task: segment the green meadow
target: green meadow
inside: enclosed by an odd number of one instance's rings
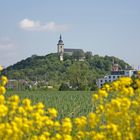
[[[85,91],[7,91],[6,96],[6,97],[17,94],[21,99],[29,98],[30,100],[31,98],[32,104],[38,104],[36,103],[41,102],[45,105],[45,109],[50,108],[48,107],[53,107],[57,109],[58,111],[58,119],[61,119],[65,117],[69,117],[71,118],[80,116],[85,115],[86,115],[93,110],[93,105],[91,99],[92,101],[92,93],[94,92],[88,91],[89,92]]]

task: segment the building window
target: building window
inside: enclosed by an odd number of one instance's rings
[[[111,79],[111,76],[109,76],[109,79]]]
[[[104,81],[100,80],[101,83]]]
[[[113,76],[113,79],[115,79],[115,76]]]

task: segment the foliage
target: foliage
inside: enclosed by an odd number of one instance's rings
[[[72,56],[75,60],[79,60],[84,57],[84,52],[81,50],[77,50],[73,52]]]
[[[4,74],[10,78],[8,79],[15,79],[19,80],[23,79],[30,83],[34,83],[36,81],[42,81],[47,84],[42,86],[45,86],[50,85],[54,87],[54,86],[59,88],[62,84],[63,83],[68,83],[68,85],[74,89],[71,90],[94,90],[96,89],[95,84],[93,87],[93,83],[96,84],[94,81],[98,78],[110,73],[112,65],[112,61],[119,64],[122,69],[124,69],[126,65],[130,66],[122,60],[118,59],[119,58],[111,57],[107,56],[103,57],[96,55],[92,56],[91,52],[87,52],[86,54],[85,52],[85,57],[84,61],[77,61],[79,58],[76,60],[71,56],[64,54],[64,61],[60,61],[59,58],[58,54],[49,54],[45,56],[40,56],[34,55],[13,65],[14,66],[10,66],[3,70],[3,74]],[[41,88],[43,87],[37,86]]]
[[[70,88],[68,83],[62,83],[59,88],[59,91],[70,91]]]
[[[92,58],[92,52],[89,52],[89,51],[85,53],[85,57],[88,61],[89,60]]]
[[[88,65],[88,64],[81,62],[76,62],[70,66],[67,73],[68,78],[70,82],[70,86],[71,85],[73,89],[78,90],[85,90],[85,88],[87,85],[88,84],[87,81]]]

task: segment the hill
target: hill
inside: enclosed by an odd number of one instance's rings
[[[65,55],[64,57],[64,61],[60,61],[59,58],[58,54],[54,53],[44,56],[40,56],[34,55],[11,66],[10,66],[3,70],[3,73],[8,76],[9,79],[15,79],[20,80],[18,79],[23,79],[27,81],[40,81],[40,86],[38,83],[38,88],[42,85],[51,85],[58,89],[62,90],[66,90],[70,88],[74,90],[82,90],[91,89],[91,90],[95,88],[96,79],[103,76],[103,75],[108,74],[111,72],[112,62],[118,63],[121,68],[121,69],[125,69],[126,66],[130,68],[130,65],[122,60],[112,56],[102,56],[96,55],[92,56],[86,56],[85,60],[83,61],[77,61],[71,56]]]

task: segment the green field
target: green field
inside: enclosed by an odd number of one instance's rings
[[[6,97],[16,94],[22,99],[27,98],[31,99],[32,103],[33,104],[37,104],[35,103],[41,102],[44,104],[45,104],[46,109],[49,107],[53,107],[57,109],[59,113],[58,118],[59,119],[61,119],[65,117],[77,117],[82,115],[86,115],[93,110],[93,105],[91,100],[92,92],[80,91],[9,91],[6,93]]]

